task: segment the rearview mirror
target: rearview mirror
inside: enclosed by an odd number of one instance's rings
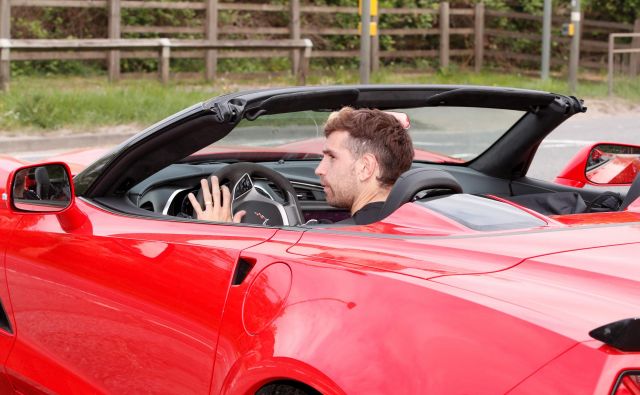
[[[9,189],[11,191],[10,196],[11,208],[19,212],[50,213],[57,213],[64,210],[70,206],[72,198],[72,188],[69,168],[64,163],[50,163],[52,164],[37,165],[21,168],[14,172]]]
[[[598,186],[628,186],[633,182],[640,170],[640,146],[614,143],[597,143],[580,150],[555,179],[556,183],[580,188],[587,184]]]

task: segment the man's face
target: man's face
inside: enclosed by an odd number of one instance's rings
[[[329,204],[335,207],[350,209],[354,203],[357,192],[358,186],[355,167],[356,160],[347,147],[347,142],[350,137],[348,132],[344,131],[333,131],[326,140],[323,152],[323,158],[314,173],[319,176],[326,195],[326,199]]]

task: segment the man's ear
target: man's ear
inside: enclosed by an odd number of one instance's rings
[[[377,179],[378,175],[378,164],[376,159],[374,155],[370,153],[364,153],[358,161],[357,175],[360,181],[365,181],[373,177]]]

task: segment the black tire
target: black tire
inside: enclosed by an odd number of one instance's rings
[[[256,392],[256,395],[320,395],[320,393],[309,387],[302,384],[296,384],[278,383],[274,383],[265,386]]]

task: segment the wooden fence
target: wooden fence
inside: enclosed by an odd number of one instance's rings
[[[54,51],[59,50],[107,50],[112,51],[146,49],[156,49],[158,53],[158,70],[160,79],[164,83],[169,82],[171,49],[202,49],[207,50],[230,49],[290,49],[296,51],[301,60],[295,73],[299,85],[305,85],[312,45],[309,39],[291,40],[218,40],[213,41],[203,40],[180,40],[164,38],[158,39],[57,39],[14,40],[0,39],[0,90],[7,90],[10,78],[10,63],[12,50],[25,50],[29,51],[40,50]],[[113,81],[119,79],[119,65],[113,65],[109,69],[109,79]]]
[[[356,39],[358,34],[357,26],[346,28],[334,25],[312,26],[305,23],[305,18],[314,15],[325,15],[329,18],[338,14],[357,15],[357,7],[302,5],[300,0],[290,0],[289,4],[224,3],[217,0],[170,1],[94,0],[0,0],[0,38],[10,39],[11,9],[17,7],[61,7],[102,8],[108,11],[108,39],[119,39],[137,34],[154,34],[169,37],[182,34],[197,35],[210,42],[230,36],[263,37],[298,40],[303,37],[311,39],[315,43],[311,58],[356,58],[361,54],[357,48],[338,49],[329,47],[323,43],[323,37],[339,35]],[[433,20],[429,28],[382,28],[378,30],[380,36],[389,36],[396,40],[408,38],[430,44],[419,48],[397,46],[393,49],[384,49],[378,36],[372,38],[372,68],[376,69],[381,62],[390,59],[424,58],[431,59],[441,67],[448,67],[452,57],[463,63],[473,63],[477,71],[488,62],[515,65],[522,64],[530,68],[540,64],[540,54],[532,51],[514,52],[506,44],[512,40],[528,40],[540,49],[542,16],[486,9],[483,3],[479,3],[473,8],[451,8],[448,2],[441,2],[437,8],[381,8],[374,21],[388,15],[427,16]],[[609,33],[640,32],[640,20],[633,24],[588,20],[583,17],[580,67],[606,70]],[[192,26],[123,26],[122,11],[127,9],[194,10],[203,15],[202,20]],[[117,50],[107,51],[61,52],[41,51],[17,52],[11,56],[13,60],[68,59],[106,59],[111,75],[119,72],[120,58],[155,58],[158,53],[151,51],[131,51],[124,53]],[[173,58],[205,58],[207,79],[215,78],[219,58],[290,56],[293,70],[299,70],[300,51],[222,51],[214,49],[200,50],[173,50]],[[290,22],[288,26],[237,26],[225,23],[219,16],[221,12],[255,13],[288,13]],[[570,38],[553,34],[554,50],[551,61],[552,67],[561,67],[566,63]],[[535,26],[531,31],[511,30],[500,27],[500,20],[529,21]],[[622,62],[629,71],[637,71],[638,57],[628,56]],[[559,31],[560,24],[570,21],[568,16],[553,16],[554,32]]]
[[[631,48],[616,48],[616,39],[623,38],[631,38],[633,44],[640,44],[640,33],[614,33],[609,35],[608,50],[608,94],[613,96],[614,76],[614,58],[615,54],[630,54],[632,59],[636,59],[633,63],[634,68],[637,66],[637,59],[640,54],[640,45],[635,45]],[[635,73],[638,70],[634,70],[631,72]]]

